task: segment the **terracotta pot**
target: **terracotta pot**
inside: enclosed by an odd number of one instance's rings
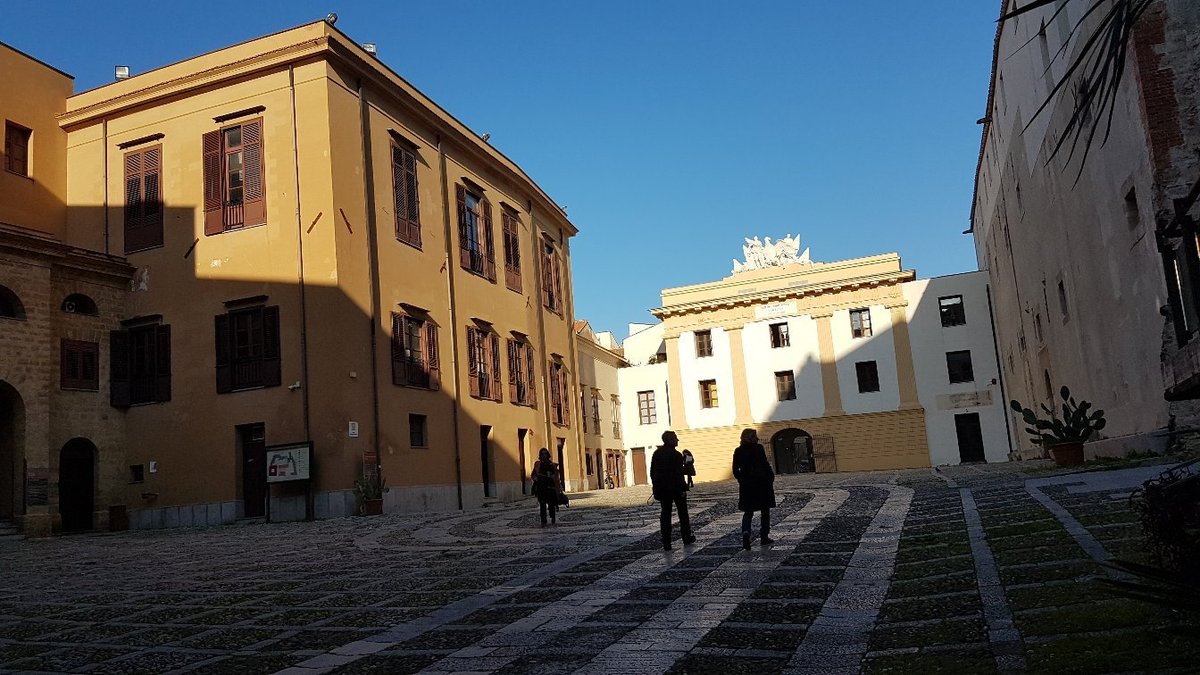
[[[364,514],[368,516],[382,515],[383,511],[383,498],[377,499],[368,499],[364,500]]]
[[[1075,442],[1073,443],[1063,443],[1050,446],[1050,451],[1056,465],[1064,467],[1077,466],[1084,464],[1084,443]]]

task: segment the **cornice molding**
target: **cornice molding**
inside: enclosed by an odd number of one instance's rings
[[[747,307],[769,302],[775,302],[856,290],[866,288],[891,287],[915,279],[915,273],[911,271],[899,271],[804,286],[788,287],[685,303],[661,307],[650,310],[652,314],[661,320],[671,317],[698,313],[706,311]]]
[[[25,233],[0,226],[0,254],[9,254],[19,258],[31,258],[49,266],[65,268],[107,278],[116,285],[123,285],[133,276],[135,269],[122,258],[82,249],[34,235]]]

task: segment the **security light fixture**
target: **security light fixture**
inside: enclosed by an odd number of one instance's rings
[[[338,19],[338,15],[334,12],[330,12],[325,18],[324,20],[331,26],[335,25]]]
[[[128,79],[129,75],[129,67],[127,66],[119,65],[115,67],[115,80],[121,80]]]
[[[366,42],[361,45],[364,50],[368,53],[372,55],[377,55],[377,48],[376,43],[370,42]]]

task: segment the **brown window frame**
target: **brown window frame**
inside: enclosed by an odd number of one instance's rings
[[[650,425],[657,424],[656,395],[655,390],[637,391],[638,400],[639,418],[639,425]]]
[[[83,341],[63,338],[60,342],[60,389],[65,390],[88,391],[99,391],[99,343],[90,341]]]
[[[717,386],[717,382],[715,379],[699,380],[700,402],[702,408],[710,409],[719,407],[719,400]]]
[[[564,310],[564,305],[561,288],[561,272],[559,258],[556,244],[544,237],[542,251],[542,284],[543,306],[552,312],[561,316]]]
[[[849,312],[851,332],[853,338],[860,338],[871,337],[873,333],[871,320],[870,307],[854,309]]]
[[[394,385],[436,391],[440,389],[440,365],[437,326],[431,321],[424,318],[392,312],[391,360],[392,364],[392,381]]]
[[[134,405],[169,402],[171,398],[171,326],[163,324],[149,324],[110,332],[110,403],[115,407],[128,407]]]
[[[32,144],[32,130],[7,119],[5,123],[4,154],[4,165],[6,171],[30,179],[31,175],[29,168],[29,149]]]
[[[700,330],[694,332],[696,354],[697,358],[713,357],[713,348],[711,330]]]
[[[501,213],[502,225],[502,234],[504,254],[505,278],[506,288],[518,293],[523,293],[519,228],[519,221],[517,213],[511,208],[504,206]]]
[[[163,246],[162,145],[155,145],[138,150],[126,152],[123,159],[125,194],[124,217],[124,252],[128,254]]]
[[[615,394],[611,396],[612,410],[612,417],[613,437],[617,439],[621,439],[622,428],[620,401],[619,395]]]
[[[536,407],[536,392],[533,375],[534,359],[532,345],[525,341],[508,337],[506,347],[509,377],[509,401],[514,405]]]
[[[595,430],[594,434],[602,436],[601,418],[600,409],[600,400],[601,396],[599,388],[591,388],[591,414],[592,420]]]
[[[790,347],[790,335],[789,324],[786,322],[774,323],[769,325],[771,348],[785,348]]]
[[[569,398],[570,399],[566,366],[558,361],[551,360],[549,366],[550,388],[550,402],[552,422],[558,427],[570,428]]]
[[[789,370],[775,372],[775,381],[778,401],[795,400],[797,399],[794,371]]]
[[[499,364],[499,337],[495,332],[474,326],[467,326],[468,375],[470,396],[475,399],[502,402],[501,379]]]
[[[471,273],[484,278],[494,283],[496,279],[494,243],[491,203],[478,191],[456,183],[456,195],[458,211],[460,266]],[[473,200],[478,210],[473,210],[469,204]]]
[[[410,448],[429,448],[428,421],[427,415],[421,414],[409,413],[409,440]]]
[[[393,202],[395,213],[395,235],[397,240],[418,249],[422,249],[422,238],[420,220],[419,186],[417,176],[416,152],[393,142],[391,146],[391,162],[393,186]]]
[[[202,138],[205,235],[211,236],[234,230],[239,230],[266,224],[265,139],[263,117],[258,117],[221,127],[214,131],[206,132]],[[230,185],[229,157],[240,152],[241,174],[239,187]],[[230,133],[239,128],[238,144],[228,144]],[[232,191],[241,188],[240,201],[232,200]]]
[[[281,340],[279,306],[256,306],[236,309],[214,316],[216,357],[216,390],[219,394],[281,386]]]
[[[974,382],[973,363],[970,350],[957,350],[955,351],[946,352],[946,358],[948,379],[950,384],[957,384]]]
[[[874,360],[855,362],[856,375],[859,393],[875,393],[881,391],[880,386],[877,361]]]

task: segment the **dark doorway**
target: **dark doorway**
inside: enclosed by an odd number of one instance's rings
[[[518,449],[520,468],[522,491],[523,496],[529,494],[528,486],[529,472],[526,455],[527,451],[527,441],[528,429],[519,428],[518,431]]]
[[[480,425],[480,444],[481,474],[485,497],[496,497],[493,480],[492,451],[490,444],[490,437],[492,429],[491,425]]]
[[[557,441],[557,460],[560,484],[565,490],[565,476],[564,455],[564,451],[566,439],[561,437],[556,439]]]
[[[267,486],[266,479],[265,444],[265,426],[261,423],[237,426],[237,430],[242,459],[242,480],[243,516],[247,518],[256,518],[265,516],[265,502]]]
[[[955,424],[961,463],[979,463],[986,462],[979,415],[978,413],[955,414]]]
[[[5,382],[0,381],[0,521],[8,521],[24,513],[24,494],[22,477],[24,473],[24,407],[18,392]]]
[[[59,472],[59,510],[61,518],[61,525],[64,532],[92,530],[95,495],[95,472],[96,448],[90,440],[77,438],[68,442],[60,451]]]
[[[814,468],[811,435],[800,429],[790,428],[779,431],[772,437],[771,446],[774,459],[776,474],[791,474],[812,472]]]
[[[631,452],[631,460],[633,464],[634,485],[643,485],[647,484],[647,470],[645,448],[633,448]]]

